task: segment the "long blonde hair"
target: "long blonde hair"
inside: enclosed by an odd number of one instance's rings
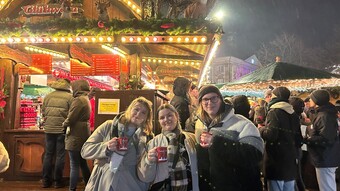
[[[153,115],[152,110],[152,102],[148,100],[144,97],[138,97],[132,101],[128,107],[125,112],[125,117],[122,118],[122,123],[125,124],[129,123],[131,120],[131,116],[133,108],[139,103],[143,105],[147,108],[148,112],[146,120],[142,123],[141,127],[146,134],[147,135],[152,135],[152,119]]]

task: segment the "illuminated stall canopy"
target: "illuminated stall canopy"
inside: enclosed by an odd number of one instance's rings
[[[66,9],[64,4],[60,4],[58,0],[46,1],[20,1],[7,0],[0,12],[0,18],[7,18],[0,20],[0,45],[8,47],[26,54],[47,54],[52,56],[52,63],[59,62],[69,62],[75,68],[79,69],[77,75],[107,75],[119,80],[120,88],[128,80],[135,76],[137,80],[141,80],[151,88],[169,88],[168,85],[172,84],[174,78],[179,75],[190,78],[195,83],[202,83],[201,79],[216,50],[223,32],[220,23],[213,20],[204,20],[207,13],[201,14],[202,18],[183,18],[180,13],[167,12],[176,5],[168,2],[159,1],[158,8],[153,7],[147,3],[140,3],[139,1],[127,0],[114,1],[110,0],[104,1],[98,1],[104,6],[97,9],[103,9],[104,13],[97,13],[96,0],[76,0],[70,1],[70,8]],[[95,65],[89,59],[108,59],[108,54],[113,54],[119,57],[117,66],[117,58],[107,61],[116,64],[111,73],[107,74],[96,72]],[[74,60],[69,50],[73,47],[77,47],[87,53]],[[204,5],[206,10],[210,10],[215,1],[209,1]],[[108,7],[103,5],[110,3]]]
[[[323,88],[328,88],[332,91],[334,89],[339,89],[340,79],[340,75],[329,73],[325,71],[314,69],[304,67],[288,63],[280,62],[275,62],[264,67],[260,68],[245,76],[235,81],[222,85],[220,85],[220,89],[223,94],[227,96],[240,95],[246,95],[258,97],[263,97],[263,92],[268,89],[270,85],[274,87],[280,86],[284,86],[289,87],[290,90],[299,93],[308,92],[316,89]]]

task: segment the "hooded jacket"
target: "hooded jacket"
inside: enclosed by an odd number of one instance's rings
[[[83,145],[90,135],[89,122],[90,115],[91,109],[90,103],[87,95],[89,91],[89,83],[85,80],[75,80],[72,84],[73,95],[74,99],[72,103],[67,117],[63,124],[64,128],[70,127],[70,132],[66,133],[65,142],[65,150],[73,150],[80,151]]]
[[[292,105],[285,101],[283,101],[277,98],[273,98],[269,105],[269,109],[268,114],[266,118],[265,126],[260,129],[261,135],[265,142],[264,167],[265,175],[268,180],[284,180],[286,181],[295,180],[297,175],[297,170],[298,148],[301,147],[302,137],[300,127],[300,123],[298,115],[294,111]]]
[[[180,118],[181,127],[185,129],[185,125],[186,121],[190,116],[190,112],[189,107],[191,103],[190,102],[190,98],[189,100],[188,93],[189,87],[191,83],[187,78],[182,77],[178,77],[174,82],[173,91],[175,96],[174,96],[170,102],[170,104],[174,106],[179,114]]]
[[[340,152],[339,135],[337,121],[337,111],[334,105],[330,103],[319,107],[315,108],[315,117],[312,122],[312,128],[307,130],[307,140],[306,138],[307,149],[312,159],[314,166],[320,168],[335,167],[339,166],[340,162]]]
[[[42,108],[43,124],[45,131],[45,133],[60,134],[64,133],[64,128],[62,125],[63,122],[67,117],[71,103],[73,99],[72,95],[70,92],[70,85],[67,81],[63,79],[59,79],[50,86],[56,90],[52,92],[47,95],[46,96],[43,101]]]

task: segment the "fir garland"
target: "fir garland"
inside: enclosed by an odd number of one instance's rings
[[[135,19],[127,20],[123,20],[113,19],[106,23],[105,22],[103,28],[98,27],[98,21],[84,18],[66,19],[57,18],[41,22],[33,23],[24,23],[16,20],[0,19],[0,36],[5,38],[8,37],[37,36],[45,36],[45,35],[53,37],[68,36],[110,36],[122,34],[138,34],[146,36],[155,35],[170,35],[191,34],[214,33],[223,33],[220,25],[206,20],[193,19],[161,19],[139,20]],[[161,24],[173,23],[174,27],[166,29],[161,28]]]

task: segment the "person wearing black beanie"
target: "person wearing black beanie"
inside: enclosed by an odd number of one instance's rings
[[[328,91],[323,89],[319,89],[321,90],[316,90],[311,93],[310,96],[311,100],[317,105],[319,106],[326,105],[330,100],[330,96]]]
[[[258,130],[251,121],[240,115],[236,115],[232,106],[224,102],[223,97],[218,88],[212,85],[206,85],[199,88],[199,102],[197,114],[197,121],[195,127],[195,131],[196,141],[200,143],[196,147],[199,184],[200,190],[208,191],[237,190],[243,190],[262,191],[262,185],[260,173],[259,163],[262,159],[263,151],[263,143]]]
[[[298,169],[296,161],[298,158],[298,150],[301,146],[303,138],[301,132],[299,116],[295,113],[292,105],[288,101],[290,94],[290,90],[286,87],[280,86],[282,87],[276,87],[272,92],[272,98],[268,105],[269,108],[264,126],[260,126],[259,129],[261,136],[265,141],[264,168],[265,179],[267,179],[267,184],[268,190],[294,190]]]
[[[337,168],[340,164],[340,146],[337,119],[337,112],[336,108],[330,101],[330,96],[328,91],[323,89],[313,91],[310,95],[310,106],[315,108],[315,116],[312,122],[312,126],[307,126],[307,134],[304,140],[307,145],[307,148],[312,160],[315,167],[319,190],[335,191],[337,188],[335,178],[336,175],[335,172]]]

